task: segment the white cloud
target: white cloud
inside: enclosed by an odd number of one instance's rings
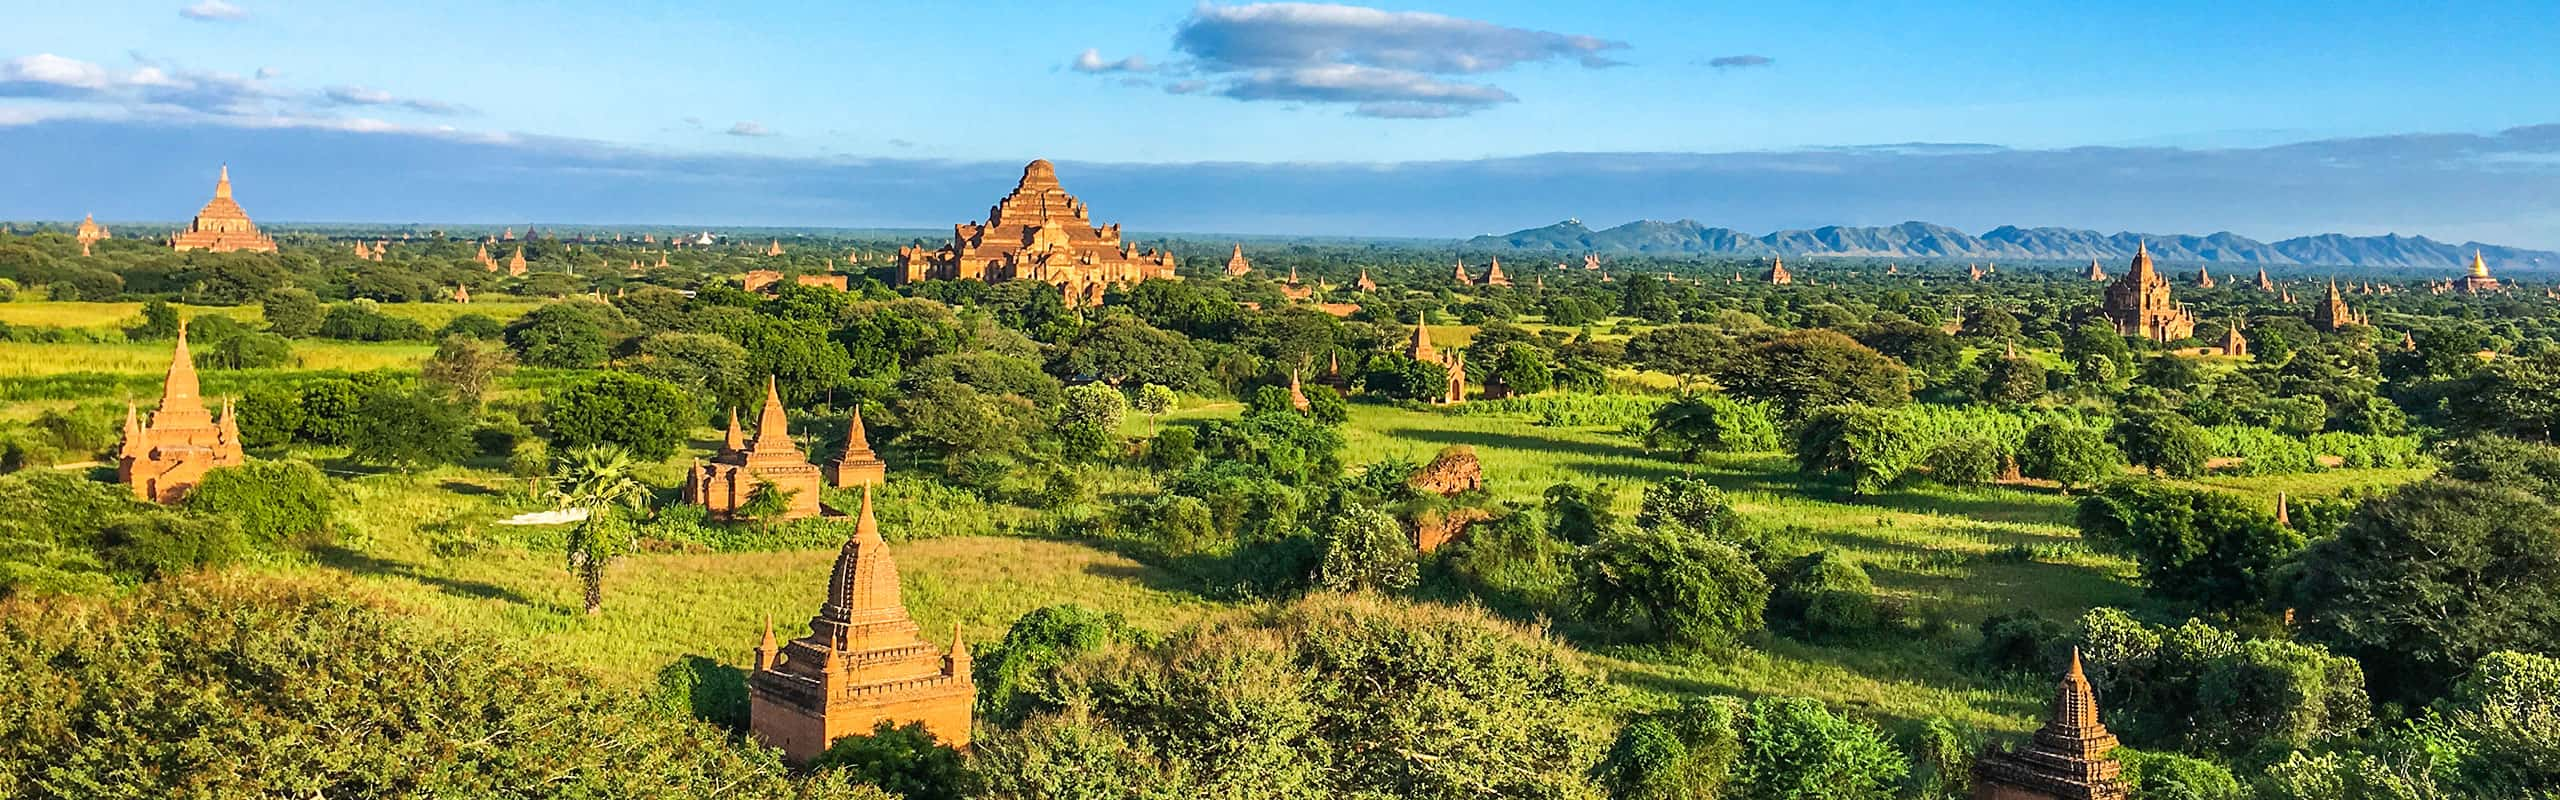
[[[1097,49],[1090,48],[1082,52],[1069,66],[1077,72],[1093,74],[1106,73],[1138,73],[1151,72],[1154,68],[1142,56],[1133,55],[1114,61],[1105,61]]]
[[[727,135],[746,137],[765,137],[774,136],[778,133],[759,122],[749,121],[741,121],[734,124],[726,131]]]
[[[186,18],[201,21],[237,21],[245,19],[250,15],[245,9],[224,0],[202,0],[179,10],[179,14]]]
[[[0,62],[0,95],[8,95],[13,87],[54,87],[58,90],[81,91],[101,91],[109,88],[115,81],[106,69],[98,65],[46,53],[41,53]]]
[[[1495,84],[1449,80],[1442,76],[1485,75],[1532,63],[1568,61],[1593,70],[1621,64],[1605,54],[1628,47],[1626,43],[1593,37],[1502,26],[1494,23],[1425,12],[1399,12],[1349,5],[1283,2],[1232,6],[1198,5],[1175,33],[1175,49],[1190,59],[1175,66],[1202,78],[1173,84],[1166,91],[1178,94],[1207,92],[1238,100],[1350,104],[1357,116],[1400,119],[1451,118],[1518,99]],[[1076,62],[1081,71],[1098,71],[1109,66],[1092,50]]]

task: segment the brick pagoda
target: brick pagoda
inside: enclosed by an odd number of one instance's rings
[[[970,744],[975,690],[967,646],[955,631],[948,651],[924,641],[902,602],[897,569],[874,516],[871,488],[865,487],[854,535],[843,546],[833,566],[825,601],[810,622],[810,635],[778,645],[769,619],[756,653],[755,671],[749,676],[751,734],[759,741],[782,750],[788,762],[807,763],[840,737],[871,734],[879,723],[921,723],[941,743],[960,748]]]
[[[93,215],[84,215],[84,218],[75,230],[75,239],[80,246],[82,256],[90,256],[93,243],[112,237],[107,228],[95,222]]]
[[[891,282],[901,284],[927,280],[1038,281],[1060,286],[1071,306],[1100,304],[1106,287],[1156,279],[1178,280],[1176,258],[1169,249],[1143,251],[1122,241],[1120,225],[1094,226],[1087,206],[1062,188],[1052,164],[1042,159],[1027,164],[1015,189],[991,208],[986,223],[956,223],[952,242],[932,252],[917,246],[902,247],[895,256]]]
[[[221,170],[213,199],[203,206],[187,228],[171,237],[171,248],[177,251],[203,250],[213,252],[275,252],[279,249],[273,240],[260,232],[241,207],[234,200],[226,164]]]
[[[1793,281],[1792,273],[1783,265],[1783,258],[1773,258],[1771,266],[1764,275],[1764,280],[1771,285],[1791,285]]]
[[[162,503],[178,503],[212,468],[238,465],[245,461],[236,415],[226,402],[218,420],[206,409],[199,395],[199,385],[182,324],[175,345],[173,359],[165,377],[162,398],[146,425],[130,402],[117,459],[119,482],[129,485],[138,498]]]
[[[2106,289],[2100,313],[2121,335],[2136,336],[2159,342],[2175,341],[2192,336],[2196,321],[2190,311],[2172,301],[2170,284],[2154,267],[2146,245],[2139,244],[2127,274]]]
[[[2369,325],[2369,319],[2347,305],[2333,277],[2329,284],[2322,304],[2314,308],[2311,321],[2314,327],[2327,332],[2337,332],[2350,325]]]
[[[787,415],[773,380],[769,376],[767,396],[761,411],[757,436],[751,441],[746,440],[733,410],[722,449],[707,462],[697,460],[689,470],[683,491],[684,501],[704,506],[715,518],[734,519],[738,507],[748,502],[760,484],[768,482],[792,495],[782,520],[820,516],[821,469],[809,462],[789,434]]]
[[[866,427],[857,406],[850,416],[848,432],[843,452],[825,466],[826,477],[830,485],[839,488],[849,488],[855,486],[877,486],[885,481],[885,463],[868,444]]]
[[[2500,281],[2491,275],[2480,251],[2476,250],[2468,272],[2459,285],[2466,293],[2493,292],[2502,289]]]
[[[2100,723],[2094,693],[2082,669],[2080,655],[2075,647],[2067,674],[2058,686],[2049,720],[2021,750],[1987,753],[1974,767],[1973,800],[2127,800],[2129,792],[2121,777],[2121,765],[2112,755],[2118,739]]]
[[[1455,350],[1443,352],[1433,347],[1429,340],[1427,324],[1418,324],[1407,348],[1406,355],[1418,361],[1442,365],[1447,370],[1447,383],[1440,396],[1433,399],[1434,404],[1454,404],[1464,401],[1466,383],[1465,360],[1462,352]]]

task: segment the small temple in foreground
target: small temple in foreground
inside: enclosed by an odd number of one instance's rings
[[[881,485],[885,480],[886,464],[868,444],[867,429],[858,407],[851,412],[844,449],[838,458],[828,463],[825,468],[828,484],[837,488]]]
[[[2155,269],[2146,245],[2139,244],[2127,274],[2106,289],[2100,313],[2121,335],[2136,336],[2158,342],[2171,342],[2192,336],[2196,322],[2192,312],[2172,301],[2170,283]],[[2093,274],[2098,274],[2093,261]]]
[[[171,237],[170,246],[175,251],[246,252],[277,252],[278,248],[274,241],[259,230],[233,198],[232,187],[225,164],[221,169],[213,198],[204,205],[186,228]]]
[[[1062,287],[1070,307],[1100,304],[1106,288],[1154,279],[1177,280],[1177,260],[1170,248],[1142,250],[1122,241],[1120,225],[1094,226],[1087,206],[1062,188],[1050,161],[1037,159],[1027,164],[1015,189],[991,207],[986,223],[956,223],[952,241],[934,252],[919,246],[902,247],[893,259],[892,285],[932,280],[1038,281]]]
[[[799,519],[821,515],[821,469],[807,460],[789,433],[787,412],[780,400],[774,379],[769,375],[767,393],[759,418],[758,432],[752,441],[746,439],[733,409],[722,448],[707,462],[697,460],[688,471],[683,491],[684,502],[704,506],[715,519],[736,519],[738,508],[750,501],[761,484],[771,484],[775,490],[789,492],[789,502],[780,519]]]
[[[162,503],[177,503],[213,468],[239,465],[246,462],[235,411],[226,403],[218,420],[204,405],[182,323],[176,341],[172,361],[165,376],[162,399],[145,424],[136,408],[129,401],[117,462],[118,481],[131,487],[137,498]]]
[[[788,762],[805,765],[839,738],[873,733],[880,724],[920,723],[939,743],[965,748],[971,741],[975,692],[970,655],[955,626],[948,650],[925,641],[903,604],[897,568],[875,518],[871,488],[865,486],[853,536],[845,542],[833,566],[824,602],[810,622],[810,635],[779,645],[769,619],[755,654],[755,668],[748,678],[750,731],[759,742],[781,749]]]
[[[2129,790],[2121,775],[2122,767],[2113,754],[2119,740],[2100,722],[2094,692],[2083,671],[2080,655],[2075,647],[2066,675],[2057,688],[2049,718],[2022,749],[1988,753],[1975,763],[1972,800],[2129,800]]]

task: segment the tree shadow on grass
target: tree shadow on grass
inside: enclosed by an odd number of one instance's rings
[[[497,600],[565,615],[573,611],[564,606],[532,599],[505,587],[481,581],[463,580],[427,573],[411,563],[382,558],[333,545],[316,548],[313,553],[321,565],[358,575],[402,578],[425,584],[451,595],[464,598]]]
[[[1423,428],[1396,428],[1380,432],[1386,436],[1397,439],[1427,442],[1445,445],[1465,445],[1482,448],[1570,453],[1576,455],[1613,458],[1640,459],[1648,458],[1642,451],[1630,446],[1533,435],[1475,431]]]

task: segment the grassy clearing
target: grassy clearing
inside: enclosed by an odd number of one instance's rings
[[[158,375],[168,370],[172,344],[168,342],[82,343],[42,343],[0,342],[0,380],[94,373],[117,375]],[[434,353],[434,345],[421,343],[374,343],[310,339],[293,341],[294,371],[362,371],[391,368],[412,369]]]
[[[143,302],[103,302],[26,300],[0,303],[0,323],[15,326],[104,329],[116,329],[139,324]],[[508,322],[543,304],[539,301],[497,300],[465,304],[443,303],[383,303],[378,306],[387,315],[419,321],[433,330],[464,314],[480,314]],[[264,320],[257,305],[229,306],[177,305],[182,317],[227,316],[250,324]]]

